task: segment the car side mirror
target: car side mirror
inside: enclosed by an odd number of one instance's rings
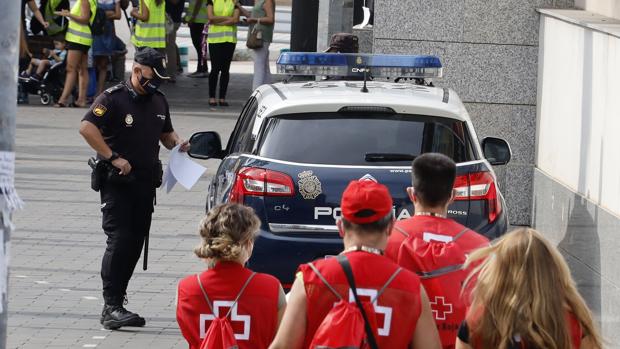
[[[205,159],[216,158],[221,159],[223,158],[223,154],[220,136],[217,132],[209,131],[207,132],[198,132],[193,134],[189,140],[190,148],[187,154],[191,157],[199,159]]]
[[[511,159],[511,150],[509,145],[504,139],[493,137],[486,137],[482,140],[481,144],[484,155],[491,165],[504,165],[508,163]]]

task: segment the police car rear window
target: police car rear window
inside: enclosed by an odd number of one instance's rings
[[[409,154],[414,157],[427,152],[439,152],[451,157],[457,162],[469,161],[474,159],[471,145],[468,136],[466,123],[456,120],[426,116],[399,114],[359,114],[355,115],[334,113],[305,113],[303,114],[285,115],[269,118],[264,126],[258,150],[258,155],[279,160],[318,164],[382,166],[407,166],[410,160],[388,161],[368,161],[367,154]]]

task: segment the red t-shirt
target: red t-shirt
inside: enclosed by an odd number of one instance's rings
[[[408,348],[421,312],[420,287],[420,280],[415,274],[403,269],[389,285],[373,305],[375,310],[378,329],[377,343],[380,348],[403,349]],[[352,268],[359,297],[363,300],[374,297],[398,268],[396,264],[383,256],[361,251],[355,251],[346,253]],[[299,269],[303,274],[307,300],[307,316],[306,337],[304,343],[304,348],[308,348],[317,329],[327,314],[338,300],[308,265],[304,264]],[[350,288],[343,270],[336,258],[328,258],[312,262],[330,284],[344,299],[354,303],[354,299],[350,297]]]
[[[238,344],[240,349],[256,349],[267,348],[274,338],[278,324],[278,303],[280,288],[279,280],[270,275],[257,273],[247,286],[237,304],[237,310],[233,309],[229,318]],[[186,277],[178,283],[177,321],[183,335],[189,344],[189,349],[198,349],[211,323],[213,315],[207,303],[194,274]],[[200,274],[200,280],[212,304],[217,316],[225,315],[244,284],[253,272],[236,262],[219,262],[215,267]]]
[[[453,237],[467,228],[451,219],[434,216],[421,216],[414,216],[405,220],[397,221],[388,240],[387,246],[385,250],[385,256],[389,258],[393,261],[397,262],[399,250],[402,244],[408,236],[418,235],[421,239],[424,233],[429,233],[449,236]],[[472,250],[489,245],[489,240],[482,235],[470,230],[457,240],[460,247],[466,253],[470,253]]]
[[[578,320],[572,312],[566,312],[566,318],[570,331],[571,340],[573,349],[579,349],[583,336],[583,331]],[[468,344],[475,349],[481,348],[471,337],[470,323],[474,323],[479,319],[475,318],[482,315],[482,311],[476,311],[472,319],[471,315],[461,324],[461,328],[459,328],[458,337],[462,342]],[[526,349],[528,344],[515,340],[515,347]]]

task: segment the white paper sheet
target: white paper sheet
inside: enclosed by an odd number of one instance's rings
[[[6,210],[9,212],[23,208],[23,203],[16,191],[14,186],[15,158],[15,152],[0,151],[0,193],[0,210]]]
[[[181,184],[184,188],[188,190],[192,188],[206,170],[206,167],[200,165],[190,159],[185,152],[179,152],[180,145],[178,145],[171,150],[169,162],[164,174],[163,182],[165,185],[166,191],[168,194],[177,182]]]

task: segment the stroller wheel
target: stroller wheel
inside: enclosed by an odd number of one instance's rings
[[[53,100],[50,94],[46,93],[41,93],[40,97],[41,103],[45,105],[49,105],[52,101]]]

